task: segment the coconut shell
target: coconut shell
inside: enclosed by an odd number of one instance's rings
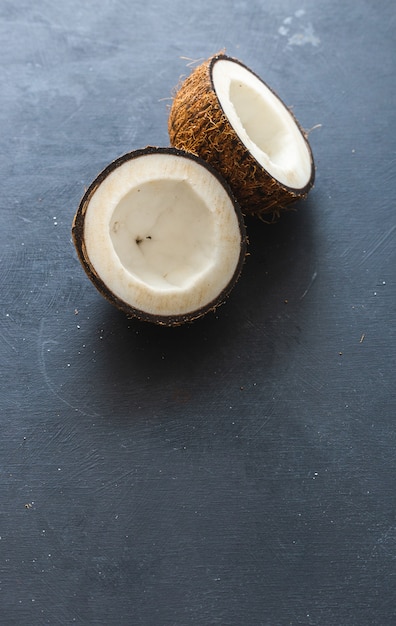
[[[151,322],[158,325],[172,327],[179,326],[187,322],[191,322],[217,309],[217,307],[224,303],[238,280],[247,254],[247,237],[242,212],[228,185],[217,171],[206,162],[193,154],[171,147],[164,148],[148,146],[148,147],[125,154],[115,160],[105,167],[86,190],[81,200],[73,220],[72,229],[72,239],[76,249],[79,260],[88,277],[103,297],[130,318],[136,318],[142,321]],[[209,173],[217,179],[232,202],[237,219],[240,237],[239,259],[233,275],[227,285],[214,300],[197,309],[180,314],[167,315],[155,314],[135,308],[114,294],[110,286],[104,282],[91,262],[85,243],[85,216],[91,199],[102,183],[113,171],[127,161],[150,154],[168,154],[175,157],[190,159],[198,163]]]
[[[292,203],[305,198],[313,185],[315,172],[313,156],[307,137],[307,133],[302,129],[292,112],[288,110],[305,140],[311,160],[311,175],[307,184],[302,188],[294,189],[283,184],[272,176],[253,156],[238,136],[224,112],[214,88],[213,79],[213,66],[220,60],[228,60],[237,63],[259,79],[275,96],[284,107],[285,105],[269,86],[259,77],[240,61],[222,54],[217,54],[198,66],[184,81],[175,93],[168,120],[168,129],[171,145],[198,155],[218,170],[229,184],[244,213],[256,215],[265,219],[276,219],[282,210],[289,208]]]

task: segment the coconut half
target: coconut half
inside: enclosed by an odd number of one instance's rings
[[[280,210],[287,207],[292,203],[306,197],[314,182],[314,160],[307,136],[292,113],[268,85],[238,60],[219,53],[196,68],[181,85],[174,98],[169,117],[168,126],[170,141],[173,146],[193,152],[214,166],[225,178],[245,212],[260,215],[267,213],[278,215]]]
[[[246,237],[241,210],[227,185],[212,167],[194,155],[172,148],[148,148],[126,154],[109,165],[88,188],[79,206],[73,222],[72,235],[79,258],[87,274],[102,295],[128,315],[160,324],[172,326],[198,318],[222,303],[239,277],[246,252]]]

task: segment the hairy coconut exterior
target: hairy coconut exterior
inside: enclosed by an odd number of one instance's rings
[[[262,217],[269,213],[276,220],[282,209],[286,209],[293,203],[306,197],[314,182],[314,164],[312,152],[305,133],[290,110],[289,111],[306,142],[311,160],[311,178],[303,189],[294,189],[281,183],[268,173],[258,161],[251,154],[235,132],[224,112],[215,91],[212,75],[214,64],[220,60],[227,60],[239,64],[253,74],[263,83],[264,81],[238,60],[219,53],[197,67],[187,79],[182,83],[173,100],[168,121],[168,130],[171,144],[178,148],[190,151],[208,162],[220,172],[229,184],[244,212]],[[285,106],[269,86],[264,83],[280,102]]]
[[[209,312],[213,312],[224,303],[240,276],[247,253],[247,239],[246,230],[241,210],[229,187],[216,170],[197,156],[175,148],[165,148],[148,146],[148,147],[125,154],[109,164],[96,178],[86,190],[80,202],[72,224],[72,239],[82,266],[90,280],[104,298],[130,318],[134,318],[164,326],[175,327],[202,317]],[[84,229],[85,214],[91,198],[100,185],[111,172],[128,160],[150,154],[161,154],[159,153],[194,159],[218,179],[233,202],[238,221],[241,238],[239,260],[232,279],[214,301],[199,309],[184,314],[163,316],[148,313],[133,307],[115,295],[98,274],[90,261],[85,244]]]

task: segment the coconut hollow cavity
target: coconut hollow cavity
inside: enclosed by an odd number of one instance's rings
[[[171,145],[190,151],[213,165],[228,182],[237,199],[246,213],[261,215],[271,212],[275,218],[292,203],[306,197],[314,182],[314,164],[312,152],[305,133],[291,112],[271,89],[255,74],[238,60],[220,54],[211,58],[195,69],[183,83],[175,95],[169,117],[168,128]]]
[[[102,295],[128,315],[160,324],[174,326],[200,317],[222,303],[239,277],[246,253],[246,236],[241,211],[227,185],[213,168],[194,155],[172,148],[148,148],[124,155],[110,164],[95,180],[87,190],[75,215],[72,231],[74,243],[81,262],[87,274]]]

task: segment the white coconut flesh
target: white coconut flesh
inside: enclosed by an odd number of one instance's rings
[[[311,156],[305,140],[292,115],[278,97],[256,76],[243,66],[228,59],[220,59],[213,65],[212,74],[213,85],[218,99],[227,118],[236,133],[247,149],[267,172],[282,184],[295,189],[303,189],[310,180],[312,172]]]
[[[233,201],[217,177],[197,161],[172,154],[145,154],[125,161],[109,173],[93,193],[86,210],[84,224],[84,242],[89,262],[108,289],[129,306],[155,316],[182,315],[201,308],[215,300],[231,281],[239,262],[241,247],[241,232]]]

